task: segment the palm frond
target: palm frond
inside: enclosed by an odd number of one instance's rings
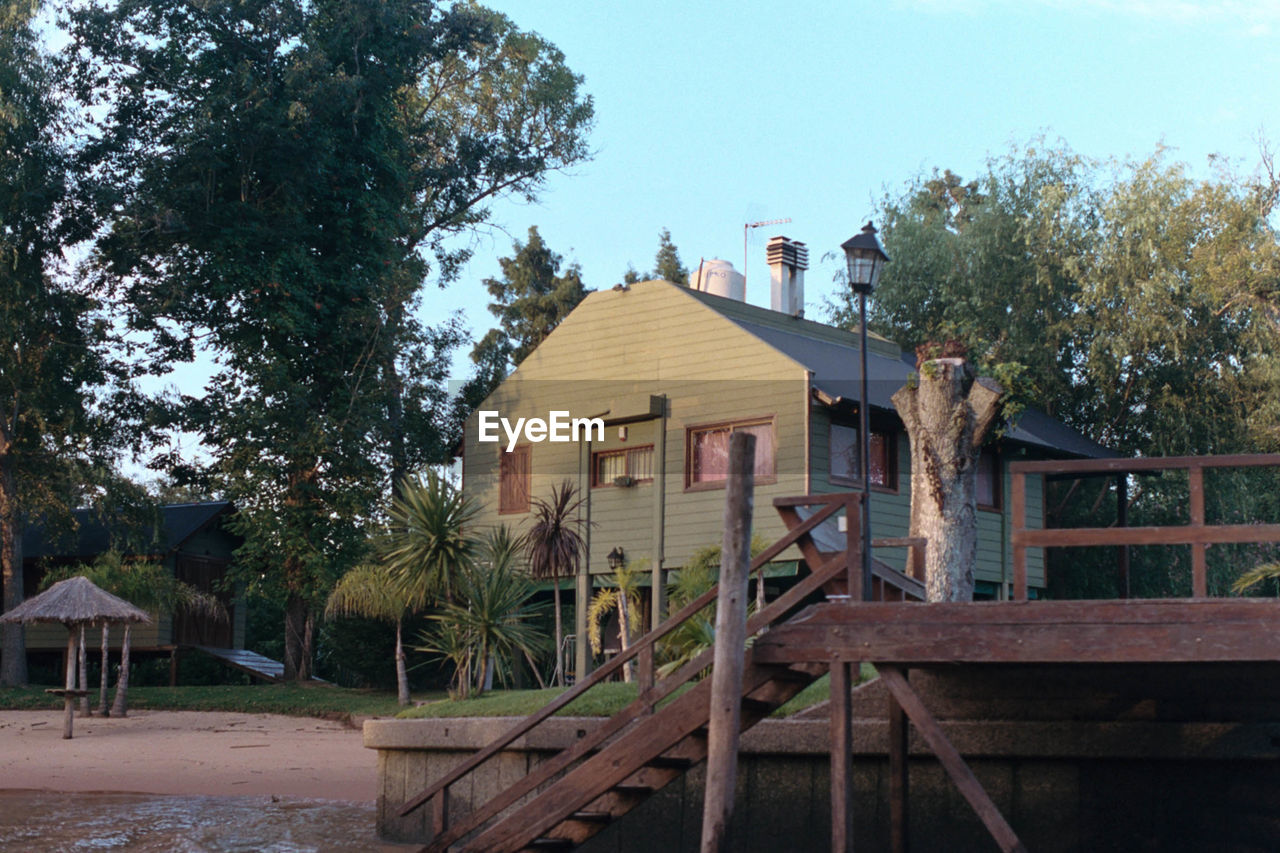
[[[480,505],[447,482],[437,472],[428,470],[425,475],[405,479],[390,511],[391,525],[380,556],[412,609],[421,609],[440,597],[451,598],[460,578],[474,563],[477,545],[468,528],[480,511]]]
[[[1241,575],[1232,585],[1232,592],[1239,594],[1244,593],[1267,580],[1280,579],[1280,562],[1271,562],[1258,565]]]
[[[570,481],[566,480],[553,488],[550,501],[535,497],[531,501],[532,523],[524,538],[529,573],[536,579],[546,579],[571,576],[577,572],[585,546],[584,528],[589,523],[578,514],[584,500],[577,496],[577,488]]]

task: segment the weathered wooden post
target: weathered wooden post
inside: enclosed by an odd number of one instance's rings
[[[724,517],[724,528],[716,620],[716,634],[708,729],[708,752],[701,841],[701,853],[717,853],[727,850],[727,830],[733,811],[740,728],[752,510],[755,437],[743,431],[731,434]]]
[[[63,739],[70,739],[73,735],[74,705],[75,701],[77,660],[77,625],[73,623],[67,625],[69,633],[66,656]]]

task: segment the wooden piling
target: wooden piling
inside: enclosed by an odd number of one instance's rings
[[[708,727],[708,747],[701,843],[701,853],[719,853],[727,850],[727,831],[733,810],[740,729],[751,529],[755,436],[745,432],[736,432],[731,435],[724,515],[724,530],[717,605],[715,645]]]

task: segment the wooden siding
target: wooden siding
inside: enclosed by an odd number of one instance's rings
[[[499,411],[504,417],[546,417],[550,410],[567,410],[575,417],[602,416],[608,424],[603,439],[586,444],[541,442],[531,445],[532,495],[546,497],[554,484],[569,478],[589,497],[590,537],[589,565],[592,573],[609,572],[604,556],[614,547],[621,546],[630,559],[662,560],[666,568],[680,566],[698,547],[719,542],[723,489],[685,489],[686,429],[706,424],[762,417],[775,419],[776,481],[756,486],[757,533],[770,538],[781,537],[784,527],[769,507],[773,497],[805,492],[805,423],[809,382],[804,367],[768,346],[674,284],[647,281],[628,290],[593,292],[480,408]],[[503,522],[523,528],[529,514],[497,514],[499,455],[506,443],[478,443],[478,413],[468,420],[464,442],[464,489],[485,506],[477,524],[486,526]],[[655,463],[655,481],[626,488],[590,488],[590,452],[651,444],[665,452]],[[659,438],[663,416],[651,414],[650,395],[666,395],[665,444]],[[662,494],[665,520],[662,553],[658,553],[658,489]],[[627,426],[627,440],[619,439],[618,426]]]
[[[216,522],[186,538],[179,553],[230,560],[238,541],[223,529],[220,522]],[[170,613],[161,613],[148,624],[135,625],[131,633],[131,646],[138,648],[149,648],[168,645],[173,642],[173,619]],[[25,627],[26,646],[30,651],[63,650],[66,644],[66,629],[56,624],[33,624]],[[242,649],[245,637],[247,610],[238,597],[233,613],[232,636],[234,647]],[[113,626],[110,639],[111,649],[118,649],[122,639],[123,630],[121,626]],[[101,634],[95,629],[85,639],[92,650],[98,648]],[[175,569],[177,552],[172,552],[164,558],[164,564],[171,574]]]
[[[1012,582],[1012,550],[1008,536],[1011,520],[1008,498],[1012,483],[1007,466],[1011,458],[1026,458],[1005,453],[1000,455],[1003,503],[1001,511],[978,510],[977,558],[975,569],[975,580],[997,584]],[[896,431],[898,455],[897,490],[893,492],[873,489],[871,500],[872,531],[876,538],[908,536],[910,520],[910,442],[904,429]],[[812,428],[810,461],[813,491],[817,493],[849,491],[850,485],[830,481],[829,441],[831,417],[829,408],[815,405],[811,415]],[[1043,516],[1043,478],[1028,478],[1027,497],[1027,512],[1030,525],[1040,527]],[[1042,587],[1044,583],[1043,549],[1028,549],[1028,575],[1031,586]],[[904,548],[876,552],[877,558],[900,570],[905,570],[906,554]]]
[[[806,368],[728,320],[720,312],[758,323],[774,320],[768,312],[714,299],[715,310],[683,288],[663,282],[644,282],[623,291],[593,292],[480,408],[499,411],[504,417],[546,417],[551,409],[570,411],[572,417],[602,416],[608,425],[603,439],[588,444],[542,442],[531,445],[531,494],[546,498],[555,484],[569,478],[588,498],[590,572],[608,573],[605,554],[621,546],[630,559],[660,560],[666,569],[681,566],[696,549],[719,542],[724,490],[685,488],[688,428],[763,417],[774,418],[777,480],[756,485],[756,533],[770,540],[781,537],[785,529],[768,503],[776,496],[849,491],[849,485],[831,482],[829,474],[829,409],[811,403]],[[507,523],[523,530],[529,514],[498,514],[498,465],[508,438],[500,432],[500,443],[477,443],[477,413],[466,424],[464,467],[466,493],[483,503],[479,526]],[[655,481],[626,488],[591,488],[591,452],[649,445],[662,453],[662,416],[650,415],[650,395],[666,395],[665,458],[655,461]],[[1009,453],[1001,457],[1005,501],[1002,512],[979,510],[977,580],[998,584],[1011,576],[1011,549],[1008,542]],[[905,431],[897,430],[897,490],[872,490],[871,511],[875,537],[907,536],[910,506],[910,450]],[[1042,519],[1042,482],[1028,483],[1028,516]],[[1031,585],[1043,585],[1043,553],[1035,548],[1028,555]],[[904,549],[879,551],[877,556],[896,568],[906,567]],[[872,347],[891,355],[892,342],[874,339]],[[664,530],[658,532],[659,490]],[[619,438],[620,425],[627,426],[627,439]],[[776,323],[797,322],[779,314]]]

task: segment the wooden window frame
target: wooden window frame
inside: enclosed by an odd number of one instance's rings
[[[690,425],[685,427],[685,455],[684,474],[685,492],[720,490],[724,489],[727,478],[711,481],[693,482],[694,442],[693,438],[695,433],[728,428],[731,435],[734,428],[753,426],[769,426],[773,440],[772,474],[755,478],[756,485],[777,483],[777,456],[779,448],[775,413],[761,416],[740,418]]]
[[[627,460],[626,466],[627,472],[626,476],[630,477],[630,453],[648,450],[653,455],[655,450],[655,445],[651,443],[629,447],[623,447],[594,451],[591,455],[591,476],[592,488],[619,488],[614,482],[598,482],[598,460],[602,457],[613,455],[624,455]],[[650,484],[655,479],[651,476],[646,478],[634,479],[633,485]]]
[[[989,453],[993,461],[993,471],[992,494],[994,502],[990,504],[985,504],[978,500],[976,504],[978,510],[993,512],[1004,512],[1003,491],[1003,474],[1001,465],[1002,455],[996,447],[987,447],[982,450],[980,455]],[[977,495],[977,488],[975,483],[975,500]],[[980,475],[980,468],[976,473]]]
[[[531,462],[532,448],[530,444],[517,445],[511,452],[499,450],[499,490],[498,513],[502,515],[528,514],[530,507],[532,467]],[[508,506],[504,501],[504,481],[503,470],[506,465],[513,464],[518,457],[524,458],[525,500],[522,507]]]
[[[888,483],[884,484],[871,483],[871,491],[888,494],[898,494],[900,489],[899,444],[899,432],[892,428],[879,428],[873,423],[870,427],[871,435],[880,434],[886,437],[886,469],[888,473]],[[861,477],[852,478],[834,473],[831,469],[831,433],[833,428],[838,426],[860,432],[860,424],[833,418],[828,423],[828,447],[827,451],[828,479],[831,484],[861,487],[862,483]]]

